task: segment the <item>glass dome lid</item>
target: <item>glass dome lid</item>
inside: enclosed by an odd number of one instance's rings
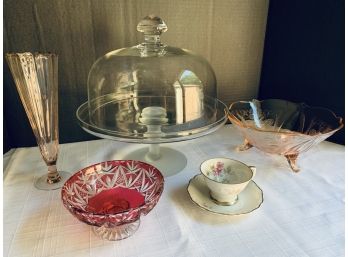
[[[199,137],[214,131],[224,124],[227,120],[226,105],[216,98],[216,80],[214,72],[208,61],[188,50],[169,46],[161,42],[160,35],[168,29],[161,18],[154,16],[147,16],[137,25],[137,31],[144,33],[144,43],[128,48],[124,48],[112,51],[99,58],[93,65],[88,75],[88,101],[80,106],[76,113],[81,126],[88,132],[100,137],[129,142],[156,143],[179,141]]]

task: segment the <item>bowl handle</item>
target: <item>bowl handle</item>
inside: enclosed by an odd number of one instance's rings
[[[256,174],[256,167],[254,166],[247,166],[252,170],[253,174],[251,179],[255,179],[254,178]]]

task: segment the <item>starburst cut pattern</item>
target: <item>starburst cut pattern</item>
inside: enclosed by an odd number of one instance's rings
[[[146,214],[156,205],[163,190],[164,179],[161,173],[154,167],[146,163],[130,160],[128,161],[110,161],[96,164],[81,170],[71,177],[64,185],[62,191],[62,199],[65,206],[73,215],[82,221],[92,225],[101,226],[105,224],[112,224],[119,225],[137,220],[141,214]],[[92,213],[88,211],[88,204],[90,199],[103,191],[118,188],[123,188],[137,191],[144,197],[144,204],[135,208],[130,208],[125,211],[104,215],[97,213]]]

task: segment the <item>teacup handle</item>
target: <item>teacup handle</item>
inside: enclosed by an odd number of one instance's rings
[[[254,166],[249,166],[249,167],[253,173],[251,180],[252,178],[253,180],[256,174],[256,167]]]

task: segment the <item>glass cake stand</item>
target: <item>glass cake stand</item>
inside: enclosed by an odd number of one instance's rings
[[[183,153],[170,148],[162,147],[158,144],[174,142],[192,139],[209,134],[224,125],[227,119],[227,108],[224,103],[217,99],[216,79],[214,71],[206,59],[188,50],[165,45],[161,40],[160,35],[168,29],[163,20],[157,16],[149,15],[142,19],[136,29],[144,35],[144,42],[138,45],[109,52],[97,59],[90,70],[87,83],[88,100],[77,109],[77,117],[82,128],[89,133],[102,138],[133,143],[149,144],[149,146],[130,153],[123,158],[143,161],[153,164],[167,176],[175,175],[186,166],[187,160]]]
[[[127,159],[143,161],[151,164],[158,168],[166,177],[174,175],[183,170],[188,162],[184,154],[172,148],[160,146],[160,144],[182,141],[193,139],[210,134],[224,125],[227,119],[226,108],[225,104],[216,98],[205,97],[204,102],[204,114],[199,118],[183,124],[178,124],[172,125],[168,124],[169,118],[173,110],[169,110],[159,106],[151,106],[144,108],[140,114],[132,111],[129,108],[121,110],[119,106],[128,106],[133,104],[136,99],[132,98],[119,101],[115,100],[111,101],[105,97],[105,104],[101,104],[99,108],[94,111],[94,114],[103,113],[104,120],[99,120],[98,125],[92,122],[87,102],[81,105],[78,109],[76,114],[78,118],[80,126],[87,132],[98,137],[108,139],[132,143],[149,144],[149,146],[131,152],[123,158]],[[157,97],[140,97],[136,100],[147,101],[167,101],[174,100],[167,97]],[[123,120],[115,118],[115,113],[122,113]]]

